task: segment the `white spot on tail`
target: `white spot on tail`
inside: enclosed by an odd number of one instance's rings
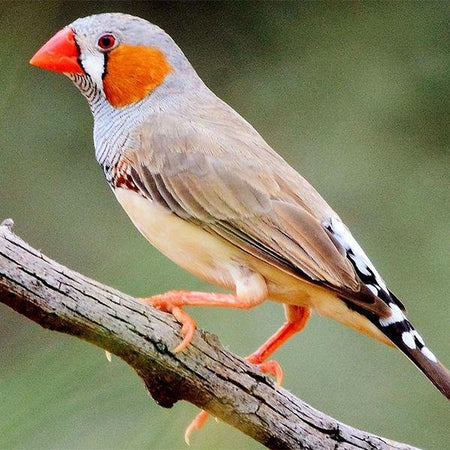
[[[390,316],[385,319],[381,318],[380,317],[379,322],[381,326],[386,327],[392,324],[406,320],[406,318],[399,307],[395,304],[390,302],[389,307],[392,312]]]
[[[409,347],[411,349],[416,349],[416,345],[413,333],[409,331],[407,332],[403,332],[402,335],[402,339],[405,345]]]
[[[436,363],[437,361],[437,359],[435,355],[425,346],[419,351],[421,351],[423,355],[431,361]]]
[[[378,285],[385,291],[388,292],[386,285],[377,271],[361,247],[344,224],[339,218],[333,217],[329,221],[329,225],[325,224],[326,228],[328,226],[332,229],[333,234],[338,241],[347,251],[351,250],[354,256],[353,260],[360,272],[366,276],[370,275],[370,271],[372,272]]]
[[[412,330],[411,332],[420,343],[421,343],[424,347],[425,343],[423,339],[420,335],[416,330]]]
[[[368,284],[366,285],[369,290],[375,295],[378,296],[378,289],[374,286],[370,284]]]
[[[370,276],[370,272],[367,267],[367,265],[360,255],[355,255],[354,257],[354,261],[359,271],[363,274],[367,276]]]

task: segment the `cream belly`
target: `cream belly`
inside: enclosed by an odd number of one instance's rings
[[[159,205],[128,189],[118,188],[114,190],[116,197],[135,225],[150,243],[175,263],[194,275],[211,283],[233,291],[237,291],[236,272],[241,267],[249,269],[247,273],[255,273],[263,277],[266,287],[255,294],[271,300],[288,304],[307,306],[315,310],[321,315],[333,318],[356,330],[389,344],[390,342],[369,320],[349,308],[331,291],[298,278],[252,256],[221,238],[212,234],[193,224],[181,219]]]
[[[114,190],[116,197],[135,225],[151,244],[174,262],[196,276],[214,284],[230,289],[235,289],[233,278],[229,273],[230,267],[242,251],[227,244],[224,240],[215,237],[199,227],[179,218],[164,208],[130,190],[119,188]]]

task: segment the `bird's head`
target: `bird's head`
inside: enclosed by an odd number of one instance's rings
[[[89,100],[104,98],[113,108],[121,108],[145,99],[155,91],[163,88],[172,92],[188,88],[189,83],[199,78],[177,45],[163,30],[143,19],[121,13],[107,13],[78,19],[54,35],[30,60],[31,64],[45,69],[63,73],[70,77]]]

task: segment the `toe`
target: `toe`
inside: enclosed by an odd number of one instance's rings
[[[280,365],[277,361],[273,360],[269,360],[261,363],[257,365],[260,370],[264,373],[271,375],[275,378],[276,382],[276,386],[277,390],[281,385],[283,380],[283,371]]]
[[[281,386],[283,378],[283,371],[280,364],[276,360],[262,361],[258,354],[252,354],[246,358],[247,361],[257,366],[261,372],[273,376],[276,380],[276,387],[277,389]]]
[[[190,424],[186,429],[184,437],[187,445],[190,445],[190,439],[192,432],[201,429],[205,423],[209,416],[208,412],[204,410],[201,410]]]
[[[164,298],[160,295],[156,295],[154,296],[142,298],[138,298],[136,299],[145,304],[166,312],[171,312],[170,307],[170,306]]]
[[[183,340],[172,352],[176,353],[183,351],[191,342],[193,338],[194,334],[197,327],[196,323],[193,318],[184,311],[180,307],[175,307],[172,309],[172,313],[179,323],[180,322],[182,325],[181,333],[183,336]]]

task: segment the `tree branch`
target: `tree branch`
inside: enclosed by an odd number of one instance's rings
[[[270,448],[344,449],[413,449],[408,446],[352,428],[314,409],[282,388],[276,390],[273,382],[261,374],[258,369],[224,349],[214,335],[198,330],[190,346],[181,353],[173,354],[170,350],[180,342],[180,327],[170,315],[141,304],[131,297],[83,276],[51,260],[12,233],[12,219],[7,219],[0,226],[0,301],[44,327],[82,338],[122,358],[139,374],[153,397],[161,406],[170,407],[178,400],[186,400],[206,410]]]

